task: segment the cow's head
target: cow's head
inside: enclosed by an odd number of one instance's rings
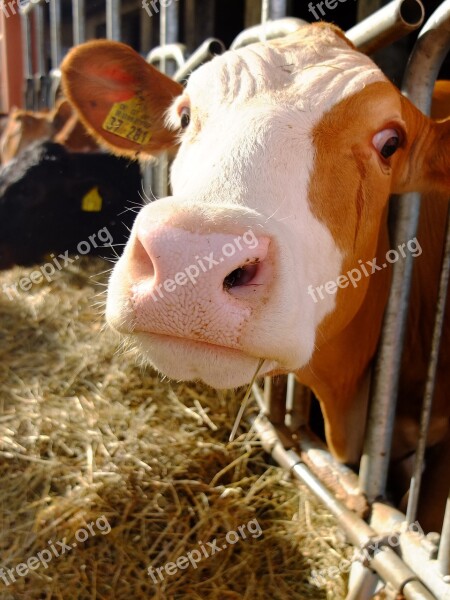
[[[433,123],[406,101],[370,59],[357,51],[337,28],[323,24],[304,27],[286,38],[254,45],[219,56],[193,73],[185,89],[159,72],[129,48],[116,42],[96,41],[73,49],[62,66],[65,93],[77,108],[87,128],[117,153],[137,157],[152,156],[165,149],[179,149],[171,170],[172,196],[148,204],[138,215],[128,243],[111,276],[107,306],[107,320],[118,331],[131,335],[151,364],[174,379],[200,379],[215,387],[233,387],[250,381],[259,359],[264,358],[263,373],[297,370],[308,364],[318,346],[340,333],[357,313],[367,294],[369,278],[315,301],[308,290],[332,280],[375,255],[389,194],[429,187],[448,188],[450,177],[448,165],[450,125]]]
[[[13,108],[9,115],[0,138],[0,154],[1,164],[6,164],[21,153],[25,148],[34,142],[48,140],[65,125],[73,114],[73,110],[71,106],[64,98],[51,112],[36,112]]]

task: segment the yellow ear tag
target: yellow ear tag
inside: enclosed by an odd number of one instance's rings
[[[89,212],[101,212],[103,200],[98,191],[98,187],[93,187],[82,199],[82,203],[81,207],[82,211]]]
[[[112,107],[102,126],[105,131],[131,141],[140,145],[146,144],[151,139],[151,121],[145,109],[143,100],[135,96],[127,101],[115,103]]]

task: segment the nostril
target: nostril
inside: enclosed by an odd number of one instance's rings
[[[238,268],[233,271],[225,277],[223,284],[224,289],[227,290],[238,287],[247,285],[251,283],[254,279],[258,270],[258,263],[253,263]]]
[[[146,280],[155,276],[155,265],[147,250],[137,237],[132,248],[132,254],[130,264],[130,273],[133,279],[137,281],[144,279]]]

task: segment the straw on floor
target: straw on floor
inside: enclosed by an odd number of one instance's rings
[[[101,308],[94,306],[99,288],[94,281],[106,282],[106,274],[94,276],[110,266],[99,259],[86,259],[56,274],[54,281],[34,284],[31,290],[8,298],[2,289],[29,275],[33,268],[15,268],[0,274],[0,554],[4,577],[0,579],[1,600],[110,600],[151,599],[178,600],[339,599],[345,596],[346,574],[332,570],[326,584],[318,588],[311,581],[311,573],[335,567],[351,553],[333,519],[308,491],[295,483],[279,468],[270,464],[254,433],[248,430],[248,416],[258,410],[250,401],[234,442],[227,441],[244,392],[220,393],[196,384],[173,384],[140,365],[132,351],[117,350],[117,337],[105,330]],[[170,573],[161,568],[204,547],[211,555]],[[32,561],[31,557],[47,556],[52,554],[47,563]],[[228,531],[234,541],[223,548]],[[24,576],[22,563],[34,565]],[[211,551],[215,539],[219,550]]]

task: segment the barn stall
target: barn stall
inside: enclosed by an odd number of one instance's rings
[[[47,254],[38,264],[12,268],[1,273],[2,335],[2,577],[4,598],[225,598],[370,598],[381,584],[384,597],[449,598],[449,517],[442,532],[421,536],[414,527],[424,445],[417,454],[413,487],[406,517],[379,500],[390,498],[386,485],[398,373],[411,267],[407,260],[397,263],[377,364],[365,454],[358,475],[333,460],[319,438],[304,428],[316,411],[315,400],[290,377],[255,384],[235,441],[228,441],[244,392],[217,393],[197,385],[171,384],[137,363],[136,357],[102,328],[102,293],[111,264],[96,258],[83,258],[60,269],[25,292],[15,293],[14,285],[52,261]],[[58,93],[60,60],[71,45],[97,37],[123,40],[147,56],[147,60],[183,82],[193,69],[228,47],[237,48],[262,38],[283,35],[299,25],[298,19],[312,21],[308,7],[280,2],[215,3],[167,2],[149,14],[141,4],[112,1],[88,4],[52,1],[24,4],[20,14],[3,16],[2,67],[9,80],[1,87],[8,103],[17,91],[12,76],[17,77],[17,62],[11,61],[11,50],[23,57],[24,105],[39,110],[53,104]],[[329,18],[344,28],[357,46],[375,56],[398,85],[414,42],[408,34],[421,26],[424,16],[419,2],[395,2],[377,14],[380,1],[336,6]],[[449,2],[426,5],[428,22],[417,41],[404,81],[404,90],[426,112],[431,90],[448,48]],[[249,523],[247,535],[220,553],[163,578],[152,570],[189,553]],[[418,196],[401,199],[395,239],[413,239],[419,208]],[[156,168],[143,170],[142,202],[150,189],[157,197],[167,194],[167,160],[160,160]],[[447,278],[445,264],[423,421],[425,431],[430,407]],[[55,546],[61,549],[45,563],[21,576],[19,565]],[[138,203],[126,196],[122,210],[133,215]],[[16,47],[18,26],[24,42]],[[269,453],[284,469],[270,463]],[[63,539],[72,549],[57,544]],[[355,27],[356,18],[367,19]]]

